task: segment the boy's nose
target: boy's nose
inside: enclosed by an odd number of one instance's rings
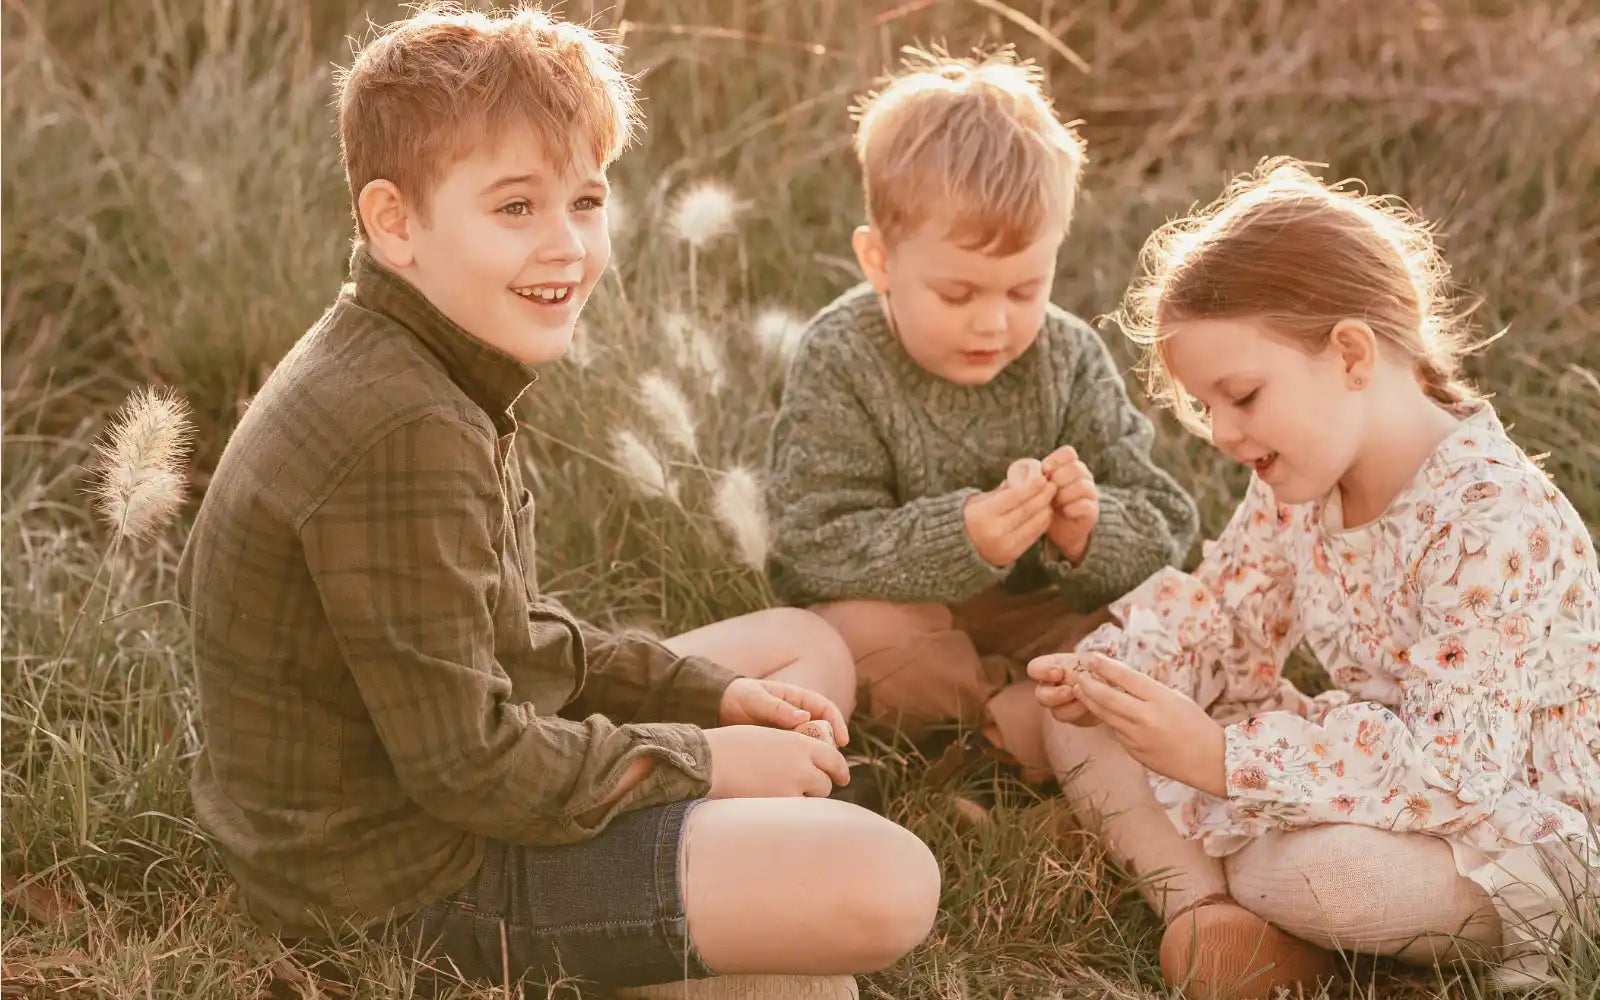
[[[982,307],[976,315],[973,327],[975,332],[981,335],[991,336],[1004,334],[1008,327],[1005,308],[1001,306]]]
[[[542,242],[537,251],[537,258],[543,262],[568,262],[583,259],[586,255],[586,250],[577,229],[568,222],[553,229],[548,238]]]

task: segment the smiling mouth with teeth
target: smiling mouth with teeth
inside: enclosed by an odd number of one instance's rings
[[[574,287],[570,285],[545,286],[517,289],[512,289],[516,294],[530,301],[543,304],[555,304],[564,302],[568,299]]]

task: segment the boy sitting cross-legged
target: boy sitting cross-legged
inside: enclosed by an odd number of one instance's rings
[[[837,747],[789,730],[812,717],[831,722],[841,745],[853,699],[853,664],[839,637],[813,614],[787,607],[723,622],[662,642],[599,631],[539,594],[533,575],[533,503],[520,475],[513,404],[568,347],[579,312],[608,262],[606,169],[629,140],[635,104],[612,51],[587,30],[531,10],[493,16],[431,7],[382,31],[361,50],[340,83],[340,131],[358,232],[349,285],[275,369],[227,445],[185,551],[180,582],[192,619],[205,741],[192,783],[195,810],[239,885],[245,911],[269,931],[295,938],[391,923],[407,941],[471,978],[574,975],[615,988],[700,979],[673,989],[676,996],[854,996],[853,974],[888,966],[918,944],[930,928],[939,892],[939,871],[926,846],[902,827],[827,795],[848,773]]]
[[[920,53],[860,110],[856,147],[865,185],[868,222],[854,233],[854,251],[867,280],[814,317],[792,364],[770,444],[768,502],[775,533],[769,573],[782,600],[812,606],[843,634],[856,661],[865,709],[913,730],[951,718],[983,730],[1038,779],[1050,774],[1042,742],[1044,716],[1024,672],[1029,658],[1072,647],[1101,608],[1186,552],[1198,527],[1194,503],[1151,459],[1152,424],[1131,404],[1106,346],[1090,327],[1049,302],[1057,255],[1069,227],[1083,153],[1080,139],[1052,113],[1037,71],[1003,50],[971,60]]]

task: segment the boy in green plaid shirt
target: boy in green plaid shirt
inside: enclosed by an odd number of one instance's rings
[[[529,10],[498,16],[430,8],[377,34],[340,79],[340,134],[358,229],[349,285],[274,371],[227,445],[184,555],[180,582],[192,616],[205,742],[193,780],[194,809],[240,885],[244,909],[269,931],[293,937],[393,921],[408,939],[471,978],[568,974],[620,988],[689,979],[674,995],[855,995],[852,974],[888,966],[920,942],[932,923],[940,877],[928,849],[908,831],[828,794],[849,775],[838,747],[792,731],[808,718],[828,720],[843,745],[855,680],[843,640],[811,613],[782,607],[661,641],[597,630],[539,594],[533,575],[533,504],[516,461],[514,403],[568,347],[580,309],[609,262],[606,169],[629,141],[636,105],[612,51],[587,30]]]

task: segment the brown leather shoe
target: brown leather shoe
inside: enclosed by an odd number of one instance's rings
[[[1271,1000],[1279,987],[1314,989],[1318,983],[1336,977],[1339,966],[1337,954],[1286,933],[1247,910],[1224,895],[1199,900],[1170,917],[1160,946],[1160,967],[1165,981],[1182,989],[1189,1000]]]

